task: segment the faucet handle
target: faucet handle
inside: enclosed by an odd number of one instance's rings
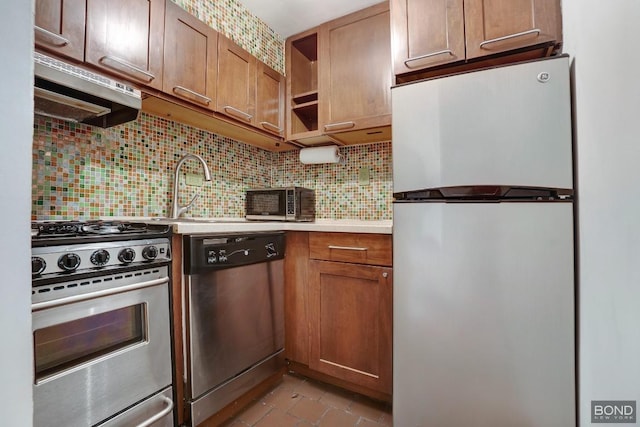
[[[188,204],[184,206],[185,210],[185,211],[191,208],[195,201],[199,198],[200,194],[198,193],[196,193]]]
[[[178,218],[184,213],[190,209],[199,196],[199,193],[196,193],[188,204],[183,206],[178,206],[177,211],[175,218]]]

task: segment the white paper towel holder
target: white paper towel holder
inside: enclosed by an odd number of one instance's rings
[[[339,150],[339,146],[335,145],[326,145],[328,146],[309,147],[301,148],[299,152],[299,159],[302,164],[328,164],[345,163],[345,159]]]

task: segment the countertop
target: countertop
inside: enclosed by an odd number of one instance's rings
[[[386,220],[372,221],[319,219],[313,222],[250,221],[241,218],[182,218],[178,219],[143,217],[110,217],[105,219],[135,221],[139,221],[160,224],[172,224],[173,232],[179,234],[195,234],[237,232],[272,231],[307,231],[330,232],[366,233],[387,234],[392,234],[392,220]]]

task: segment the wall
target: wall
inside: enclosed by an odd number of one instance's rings
[[[574,88],[574,121],[577,163],[579,242],[579,369],[580,417],[582,427],[591,425],[590,406],[592,400],[640,400],[640,271],[638,267],[640,256],[640,144],[637,125],[640,114],[640,57],[636,54],[638,50],[635,23],[640,16],[640,3],[636,0],[620,0],[609,2],[590,0],[563,0],[565,52],[571,54]]]
[[[380,143],[340,148],[340,155],[344,158],[337,164],[304,165],[299,162],[298,151],[280,153],[275,156],[273,186],[284,186],[293,184],[316,189],[316,215],[320,218],[373,220],[392,219],[392,173],[391,142]],[[363,168],[368,170],[369,181],[362,184],[359,180],[359,173]]]
[[[326,165],[302,165],[298,160],[297,151],[273,153],[205,131],[142,113],[137,121],[106,129],[39,117],[35,117],[33,145],[32,220],[83,219],[107,216],[167,216],[171,205],[175,163],[186,153],[199,154],[205,159],[212,172],[212,182],[199,187],[186,186],[180,181],[180,204],[185,205],[197,191],[201,194],[188,215],[203,217],[239,217],[244,215],[244,191],[248,188],[294,185],[306,186],[317,190],[318,218],[391,219],[391,143],[342,148],[345,163]],[[358,182],[358,174],[361,167],[369,169],[370,181],[363,185]],[[185,172],[201,174],[200,166],[194,160],[185,165]]]
[[[186,153],[200,154],[205,159],[212,172],[212,182],[200,187],[186,187],[181,179],[180,203],[185,206],[196,192],[202,193],[190,213],[194,216],[240,216],[244,210],[243,194],[244,188],[269,186],[271,176],[271,153],[218,135],[142,113],[137,121],[106,129],[36,117],[34,128],[33,152],[32,219],[55,219],[94,218],[102,216],[167,216],[171,205],[175,163]],[[202,174],[199,164],[193,160],[185,165],[184,172]]]
[[[30,161],[33,108],[33,5],[31,1],[0,2],[0,39],[12,41],[3,45],[2,52],[5,60],[0,71],[0,97],[7,102],[0,103],[0,144],[2,148],[0,159],[0,181],[4,183],[2,194],[2,208],[0,212],[0,223],[4,225],[0,242],[0,267],[3,277],[0,287],[2,294],[0,301],[0,336],[2,340],[0,355],[0,398],[3,409],[0,416],[3,425],[28,427],[32,425],[32,365],[29,256],[30,252],[29,216],[30,200],[29,188],[31,165]]]

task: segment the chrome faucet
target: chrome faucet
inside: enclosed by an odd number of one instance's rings
[[[204,171],[204,177],[206,181],[211,181],[211,176],[210,171],[205,161],[201,156],[194,154],[185,154],[178,162],[175,168],[175,173],[173,187],[173,199],[172,204],[171,217],[175,219],[188,210],[199,196],[199,193],[196,193],[189,203],[184,206],[180,206],[178,202],[179,172],[182,165],[189,159],[194,159],[200,162]]]

